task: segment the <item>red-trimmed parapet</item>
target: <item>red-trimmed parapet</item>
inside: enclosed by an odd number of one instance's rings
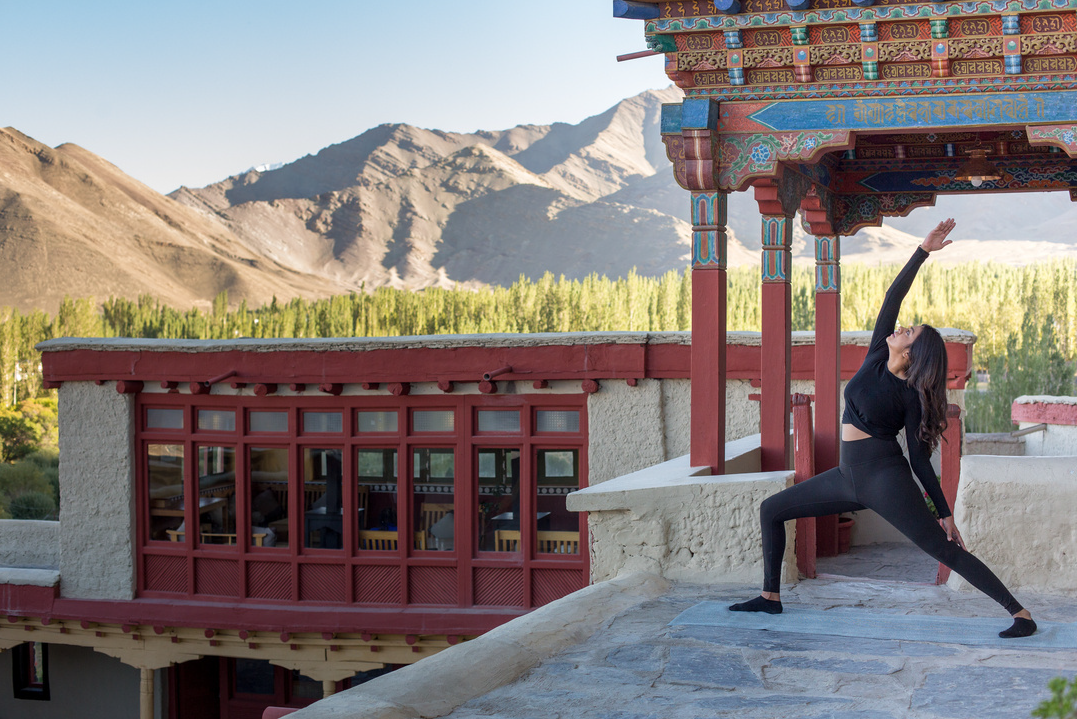
[[[1077,426],[1077,397],[1061,396],[1044,396],[1026,396],[1018,397],[1013,403],[1011,409],[1011,418],[1014,423],[1026,423],[1073,426]]]

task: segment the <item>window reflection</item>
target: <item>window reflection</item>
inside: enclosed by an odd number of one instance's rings
[[[235,524],[235,449],[231,447],[209,446],[198,446],[199,544],[219,544],[230,545],[236,543]]]
[[[484,551],[520,552],[520,523],[519,519],[520,501],[519,487],[520,471],[520,450],[516,448],[478,449],[478,484],[479,490],[478,517],[479,536],[477,549]]]
[[[311,548],[339,549],[343,548],[342,449],[306,448],[303,453],[304,461],[304,546]]]
[[[288,448],[258,448],[250,448],[250,495],[252,546],[266,546],[287,547],[289,540],[288,509]]]
[[[544,449],[537,452],[537,467],[536,506],[538,526],[536,552],[540,554],[578,554],[580,550],[579,518],[577,514],[566,509],[566,496],[579,488],[579,463],[578,450]]]
[[[397,527],[397,450],[385,448],[358,449],[357,458],[357,479],[356,488],[358,523],[360,531],[360,549],[374,548],[366,544],[377,539],[390,540],[395,544]],[[392,534],[376,535],[365,535],[364,532],[387,532]]]
[[[452,551],[454,547],[454,498],[455,454],[453,448],[420,448],[413,451],[413,493],[412,504],[415,548],[421,550]]]
[[[184,448],[180,445],[150,444],[147,448],[148,490],[150,524],[149,535],[150,540],[172,541],[182,541],[181,530],[185,513],[184,496]]]

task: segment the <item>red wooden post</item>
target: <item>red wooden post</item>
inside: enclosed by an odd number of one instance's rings
[[[811,399],[807,396],[799,393],[792,396],[794,435],[794,459],[795,483],[800,483],[814,476],[816,472],[812,420]],[[796,537],[795,544],[798,570],[804,576],[813,579],[816,575],[816,565],[817,523],[814,517],[796,519]]]
[[[959,486],[963,428],[961,418],[961,408],[955,404],[949,404],[947,410],[947,427],[943,434],[941,445],[941,486],[946,500],[953,512],[955,506],[957,491]],[[947,581],[951,570],[940,563],[937,575],[936,583],[941,584]]]
[[[682,103],[680,121],[680,142],[684,171],[680,184],[692,192],[693,253],[692,272],[692,371],[691,402],[690,459],[692,466],[709,466],[714,474],[724,474],[725,434],[726,341],[726,241],[727,193],[717,191],[718,152],[717,148],[719,104],[707,98],[688,98]]]
[[[726,271],[726,236],[727,194],[718,192],[692,192],[693,249],[692,284],[691,424],[690,439],[692,466],[710,466],[714,474],[724,474],[725,437],[727,284]]]
[[[761,471],[788,470],[790,457],[791,318],[791,288],[790,281],[792,218],[782,215],[763,215],[762,220],[762,308],[761,411]]]
[[[840,444],[840,343],[841,321],[840,268],[840,238],[836,235],[817,235],[815,239],[816,247],[815,330],[815,468],[818,473],[838,465]],[[819,556],[837,556],[838,550],[837,515],[819,518],[816,527]]]

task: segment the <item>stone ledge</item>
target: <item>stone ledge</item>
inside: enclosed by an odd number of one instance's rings
[[[6,567],[0,567],[0,585],[32,586],[45,587],[56,587],[60,581],[60,571],[52,569]]]
[[[1077,592],[1077,534],[1074,530],[1073,510],[1077,505],[1077,456],[1032,456],[1018,457],[967,455],[961,460],[961,477],[954,509],[955,520],[970,551],[987,564],[1011,591]],[[947,584],[953,588],[969,587],[965,581],[953,572]]]
[[[587,587],[503,625],[483,635],[354,688],[327,698],[289,715],[295,719],[408,719],[443,716],[462,704],[511,682],[547,658],[571,646],[583,643],[616,616],[669,590],[669,584],[657,576],[637,573]]]

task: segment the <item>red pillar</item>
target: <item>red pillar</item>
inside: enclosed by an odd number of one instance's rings
[[[954,511],[959,483],[963,433],[960,407],[955,404],[949,404],[947,408],[947,426],[941,441],[941,488],[952,513]],[[940,563],[937,575],[936,583],[941,584],[947,581],[951,570]]]
[[[761,471],[781,470],[790,468],[791,314],[791,292],[790,279],[792,218],[782,215],[762,215],[762,315],[761,418]]]
[[[839,251],[840,241],[838,235],[820,235],[815,237],[816,251],[815,324],[815,472],[821,472],[838,465],[840,442],[840,351],[841,311]],[[834,556],[838,553],[837,516],[820,517],[816,527],[819,556]]]
[[[693,250],[692,274],[691,425],[691,466],[710,466],[714,474],[724,474],[726,370],[726,323],[727,317],[726,294],[726,239],[727,193],[712,191],[697,191],[692,193]]]
[[[795,483],[800,483],[809,479],[817,472],[813,454],[812,419],[811,401],[809,397],[798,393],[792,399],[794,419],[795,459],[794,458]],[[816,578],[817,534],[817,520],[813,517],[796,519],[795,549],[799,573],[808,578]]]

